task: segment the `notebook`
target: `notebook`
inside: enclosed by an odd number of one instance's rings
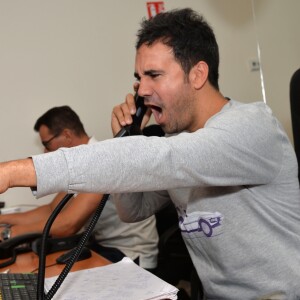
[[[178,289],[137,265],[129,258],[125,257],[122,261],[105,266],[88,269],[70,273],[66,278],[57,292],[52,299],[55,300],[97,300],[101,299],[120,300],[157,300],[164,299],[177,300]],[[49,290],[54,283],[57,277],[45,278],[45,289]]]

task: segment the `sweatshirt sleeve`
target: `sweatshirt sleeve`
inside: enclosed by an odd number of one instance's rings
[[[119,194],[114,194],[112,198],[117,209],[118,214],[122,221],[127,222],[137,222],[147,218],[159,211],[163,207],[169,203],[170,199],[169,195],[167,191],[158,191],[156,192],[133,193]]]
[[[84,192],[105,193],[143,192],[204,186],[227,186],[261,184],[269,182],[275,178],[279,171],[280,163],[282,159],[282,134],[273,118],[266,112],[255,107],[244,112],[232,110],[226,113],[217,115],[207,122],[204,128],[192,133],[183,133],[169,137],[155,137],[133,136],[107,140],[90,145],[83,145],[71,148],[62,148],[52,153],[34,156],[33,160],[38,178],[37,185],[37,197],[41,197],[47,194],[62,191],[72,193]]]

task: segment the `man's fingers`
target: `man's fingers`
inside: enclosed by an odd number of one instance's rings
[[[121,128],[132,123],[132,116],[136,111],[135,105],[134,98],[132,94],[128,94],[124,103],[122,103],[114,107],[112,113],[111,124],[112,130],[114,135],[118,133]]]

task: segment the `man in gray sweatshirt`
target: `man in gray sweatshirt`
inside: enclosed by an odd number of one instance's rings
[[[203,286],[206,299],[300,299],[300,196],[297,161],[293,148],[279,122],[272,114],[270,108],[263,103],[244,104],[222,96],[218,86],[218,68],[219,60],[218,47],[213,31],[203,18],[189,8],[162,13],[151,19],[143,22],[139,31],[136,47],[135,75],[138,81],[135,87],[149,109],[144,119],[145,124],[152,112],[156,121],[166,131],[167,137],[149,137],[135,136],[108,140],[91,145],[59,150],[53,153],[35,156],[30,159],[2,163],[0,167],[0,192],[15,186],[31,186],[38,197],[55,192],[91,192],[112,193],[120,217],[126,222],[134,222],[147,218],[170,201],[174,203],[178,212],[180,229]],[[125,124],[131,124],[135,108],[133,94],[128,94],[124,103],[114,108],[112,115],[112,128],[115,135]]]

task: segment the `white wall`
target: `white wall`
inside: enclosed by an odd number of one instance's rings
[[[54,106],[67,104],[71,106],[80,116],[89,134],[101,139],[110,138],[110,116],[112,107],[123,100],[127,92],[131,92],[133,81],[135,46],[135,36],[141,18],[147,16],[146,1],[136,0],[103,1],[99,0],[53,0],[49,1],[27,0],[0,0],[0,98],[1,104],[0,117],[2,145],[0,155],[0,161],[22,158],[42,151],[38,136],[33,130],[34,121],[48,109]],[[250,72],[248,63],[250,59],[257,59],[257,45],[260,46],[267,101],[283,124],[291,138],[291,129],[288,92],[289,80],[293,71],[299,67],[300,40],[298,31],[299,25],[298,16],[300,1],[296,0],[184,0],[164,0],[166,10],[178,7],[191,7],[203,14],[214,29],[220,46],[221,61],[220,70],[220,86],[224,95],[246,102],[262,100],[260,72]],[[28,188],[17,188],[0,195],[0,199],[6,201],[8,207],[22,203],[40,204],[49,201],[52,196],[36,201]],[[255,9],[256,24],[253,18],[253,4]]]
[[[258,30],[257,29],[258,38],[261,48],[262,69],[263,69],[267,101],[274,113],[279,119],[289,135],[292,141],[292,133],[289,96],[289,89],[290,79],[294,72],[300,68],[300,36],[299,32],[300,24],[299,14],[300,8],[300,1],[296,0],[280,1],[282,0],[257,0],[254,2],[261,5],[256,11]]]

